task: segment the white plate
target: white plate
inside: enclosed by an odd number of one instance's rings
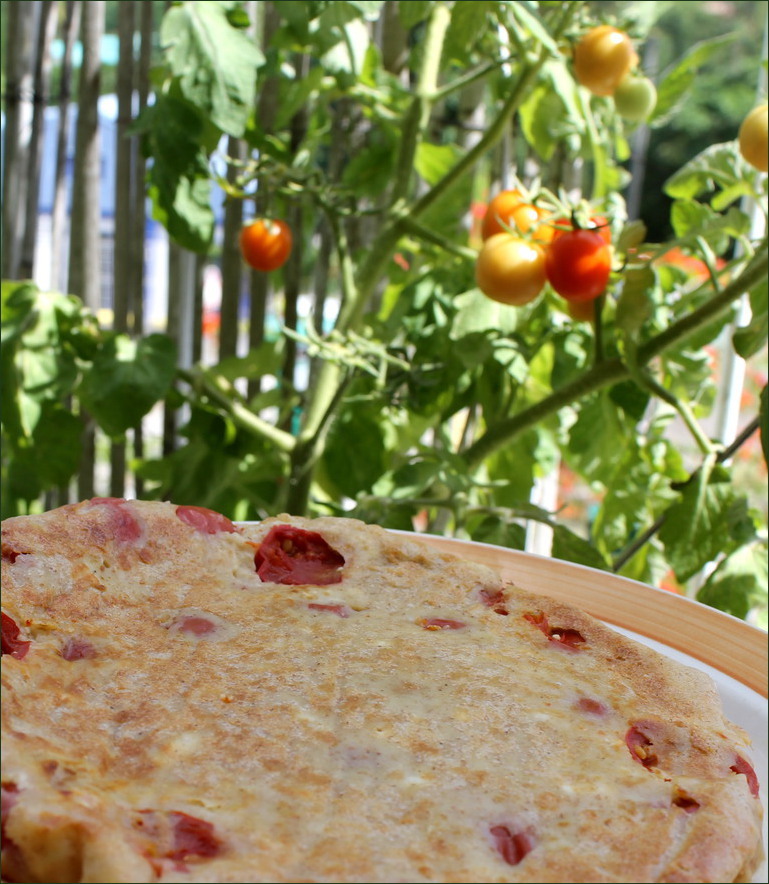
[[[763,826],[764,860],[751,881],[766,884],[769,869],[766,858],[769,853],[769,840],[767,810],[767,797],[769,785],[769,718],[766,700],[744,684],[695,658],[663,644],[613,624],[606,625],[648,646],[672,659],[703,671],[713,678],[722,700],[725,716],[731,721],[741,726],[750,736],[753,742],[752,759],[759,781],[759,794],[764,810]]]

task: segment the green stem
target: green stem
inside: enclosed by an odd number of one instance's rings
[[[594,365],[598,365],[605,359],[603,325],[603,309],[606,296],[601,295],[593,301],[594,341]]]
[[[713,251],[703,236],[697,236],[696,242],[700,250],[707,268],[712,284],[716,291],[720,291],[720,285],[714,252]]]
[[[233,397],[234,389],[224,378],[213,375],[210,371],[199,369],[191,370],[180,368],[177,371],[179,377],[226,412],[239,427],[254,435],[264,438],[276,445],[281,450],[288,453],[295,449],[296,439],[292,435],[272,425],[255,414],[246,406]]]
[[[431,98],[435,102],[442,100],[454,93],[479,80],[484,78],[492,71],[499,66],[499,63],[490,63],[479,67],[465,74],[458,77],[442,87],[436,89]]]
[[[680,416],[703,455],[710,455],[714,449],[713,444],[702,429],[689,405],[675,396],[645,370],[639,367],[632,361],[628,359],[628,368],[631,376],[641,388],[645,388],[652,394],[672,407]]]
[[[593,172],[593,179],[591,199],[595,202],[600,201],[607,193],[607,160],[606,153],[601,143],[589,99],[586,103],[582,87],[576,90],[577,101],[582,111],[586,126],[586,131],[589,149],[592,158]]]
[[[438,3],[433,8],[427,24],[423,50],[423,60],[413,100],[404,121],[399,153],[396,165],[395,180],[391,196],[392,206],[397,208],[407,198],[413,174],[416,153],[428,124],[434,101],[444,40],[451,18],[451,12],[444,3]]]
[[[410,233],[422,240],[437,246],[443,251],[454,254],[461,258],[471,261],[475,261],[479,255],[477,250],[453,242],[435,231],[424,226],[413,218],[404,218],[401,225],[404,233]]]

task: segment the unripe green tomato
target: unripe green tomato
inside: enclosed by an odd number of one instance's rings
[[[631,122],[642,122],[649,118],[657,103],[657,91],[652,81],[644,76],[627,75],[621,82],[614,93],[615,106],[620,116]]]

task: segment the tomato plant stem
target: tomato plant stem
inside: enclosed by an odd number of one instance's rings
[[[212,371],[197,367],[192,370],[177,368],[178,378],[188,383],[200,395],[204,396],[228,413],[237,425],[248,432],[263,437],[277,446],[281,451],[289,452],[294,449],[296,440],[292,435],[262,419],[246,406],[234,398],[232,385],[225,379],[216,375]]]

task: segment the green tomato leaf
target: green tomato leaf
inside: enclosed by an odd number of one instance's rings
[[[621,413],[608,394],[601,393],[586,401],[580,409],[577,419],[570,429],[568,447],[571,458],[577,469],[590,481],[603,479],[612,474],[617,463],[622,457],[626,432]]]
[[[761,444],[765,463],[769,464],[769,387],[764,386],[760,395],[760,402],[759,415]]]
[[[4,471],[7,477],[4,481],[3,496],[18,500],[33,501],[46,491],[68,483],[79,467],[82,449],[82,423],[78,417],[58,403],[46,402],[41,410],[29,443],[15,449],[4,465]]]
[[[119,436],[139,421],[168,392],[176,372],[176,355],[173,341],[164,335],[156,334],[137,340],[131,340],[127,335],[114,335],[104,345],[81,384],[80,395],[84,405],[108,436]]]
[[[342,176],[343,185],[359,194],[375,196],[383,192],[392,179],[396,153],[394,141],[381,133],[372,133],[371,142],[360,151],[356,152],[344,169]]]
[[[428,185],[433,185],[445,176],[461,157],[463,152],[457,145],[451,144],[439,145],[422,142],[418,147],[415,159],[415,169]]]
[[[432,4],[431,0],[401,0],[398,4],[398,13],[402,26],[408,29],[412,28],[427,18]]]
[[[679,581],[686,581],[723,553],[730,553],[739,545],[745,543],[755,535],[755,526],[749,513],[747,498],[735,490],[731,483],[724,481],[707,481],[702,473],[685,487],[678,502],[674,504],[666,511],[664,523],[659,533],[659,537],[665,548],[666,555]]]
[[[79,467],[82,450],[82,439],[83,425],[78,417],[58,403],[47,402],[35,427],[32,450],[40,480],[46,489],[64,485],[74,476]]]
[[[458,341],[468,335],[475,333],[488,333],[493,329],[497,329],[504,333],[509,333],[515,330],[516,323],[515,312],[482,294],[477,288],[456,296],[455,305],[458,309],[452,320],[449,336],[452,341]]]
[[[349,75],[348,79],[356,77],[363,67],[370,42],[370,34],[367,25],[359,18],[355,18],[344,25],[342,29],[342,35],[336,44],[325,53],[322,58],[322,64],[325,69],[339,76]],[[343,84],[348,80],[342,79]]]
[[[156,186],[150,185],[148,192],[153,204],[153,218],[162,224],[176,243],[186,249],[199,253],[205,253],[209,250],[213,237],[215,220],[211,205],[211,186],[210,181],[202,179],[191,181],[186,178],[180,178],[171,197]]]
[[[741,177],[740,170],[743,162],[735,142],[728,142],[709,146],[680,169],[665,182],[663,189],[666,194],[674,199],[691,200],[705,192],[712,192],[718,188],[725,189],[735,186]]]
[[[216,374],[220,375],[231,382],[241,378],[255,379],[268,374],[278,374],[283,362],[282,348],[279,342],[265,342],[257,348],[252,349],[243,357],[236,356],[228,357],[219,362],[211,371]]]
[[[298,111],[309,102],[320,90],[324,76],[324,69],[320,66],[315,66],[303,78],[281,83],[281,90],[280,101],[274,125],[275,129],[279,130],[288,124]],[[263,136],[264,132],[259,128],[259,135]]]
[[[696,597],[698,601],[742,619],[746,617],[750,609],[749,598],[755,590],[755,578],[748,575],[728,575],[720,579],[708,581],[699,591]]]
[[[329,433],[322,457],[322,466],[325,477],[324,483],[336,498],[343,495],[354,499],[361,492],[368,491],[386,469],[386,453],[383,429],[375,414],[353,407],[345,410],[333,424]],[[353,438],[356,444],[349,445]]]
[[[609,391],[609,398],[626,414],[634,421],[640,421],[646,412],[650,398],[650,394],[630,379],[613,385]]]
[[[551,555],[554,558],[576,563],[602,570],[611,570],[611,565],[592,544],[572,531],[564,525],[560,524],[554,527]]]
[[[6,437],[11,446],[17,447],[25,441],[29,435],[23,419],[20,398],[20,381],[19,374],[15,359],[15,349],[6,341],[0,350],[0,381],[2,392],[0,399],[0,425],[2,426],[5,443]]]
[[[618,328],[632,340],[636,340],[645,322],[650,318],[652,311],[652,303],[650,295],[656,283],[656,276],[650,265],[646,264],[641,266],[631,266],[626,270],[623,281],[621,294],[616,309],[615,321]]]
[[[468,532],[471,539],[476,542],[487,543],[507,548],[523,550],[525,544],[526,530],[524,526],[501,516],[493,515],[485,515],[477,522],[473,519],[468,519]]]
[[[487,0],[457,0],[452,7],[451,18],[444,42],[443,53],[444,64],[449,61],[465,62],[468,52],[477,40],[488,28],[487,13],[493,9],[496,4]],[[401,3],[400,5],[411,5]]]
[[[153,206],[153,217],[161,223],[178,244],[195,252],[207,252],[213,236],[214,217],[211,205],[211,183],[206,149],[212,149],[208,139],[207,123],[198,110],[183,98],[170,94],[160,94],[155,104],[145,110],[136,121],[133,131],[143,135],[145,150],[153,159],[148,172],[148,190]]]
[[[665,73],[657,85],[658,95],[656,108],[648,124],[654,127],[660,127],[669,121],[676,112],[692,86],[702,65],[734,39],[737,35],[733,33],[717,37],[694,44],[672,69]]]
[[[520,107],[519,114],[522,129],[528,142],[545,162],[552,157],[556,147],[562,140],[559,125],[566,117],[566,109],[560,93],[555,91],[551,83],[543,83],[530,90]]]
[[[766,543],[753,543],[740,548],[721,562],[699,591],[696,597],[698,601],[744,619],[752,608],[765,607],[767,603],[767,589],[769,574]]]
[[[455,181],[444,192],[419,218],[420,225],[452,239],[461,227],[461,220],[471,202],[473,190],[473,180],[471,175],[465,174]],[[435,145],[423,143],[418,148],[414,166],[419,174],[430,186],[443,178],[465,153],[457,145]]]
[[[737,208],[731,208],[725,213],[718,213],[708,206],[693,200],[679,199],[672,204],[670,220],[677,239],[681,242],[692,242],[699,238],[704,239],[716,254],[723,254],[730,245],[731,238],[748,235],[750,224],[749,218]]]
[[[177,78],[185,98],[198,108],[222,131],[235,136],[242,136],[248,119],[254,108],[256,75],[257,69],[264,61],[264,57],[253,40],[236,21],[235,26],[228,17],[235,4],[195,0],[175,5],[168,9],[161,24],[160,37],[172,75]]]
[[[20,282],[3,280],[1,291],[1,306],[0,319],[2,326],[2,345],[6,345],[23,334],[34,320],[33,313],[39,291],[37,285],[31,282]]]

